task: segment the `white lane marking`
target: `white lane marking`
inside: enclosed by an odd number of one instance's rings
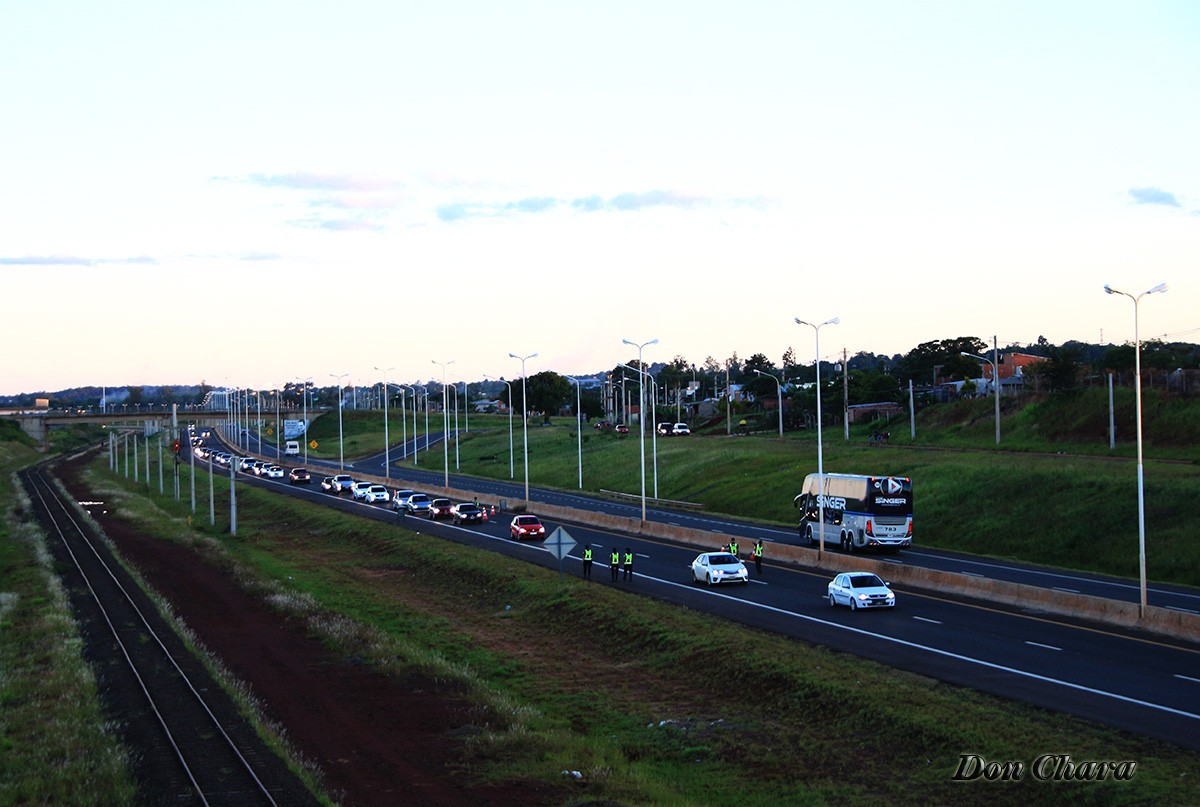
[[[935,620],[918,616],[914,616],[913,619],[933,624],[937,624],[939,625],[943,623],[939,620]]]
[[[1200,714],[1170,707],[1060,679],[1054,678],[938,648],[884,634],[875,633],[864,629],[829,621],[765,604],[748,601],[733,596],[672,581],[650,578],[665,585],[696,591],[708,596],[722,598],[745,606],[774,612],[800,620],[819,624],[823,626],[860,635],[875,640],[899,645],[930,653],[939,656],[1083,692],[1094,695],[1159,711],[1194,720],[1200,721]]]
[[[1062,648],[1050,645],[1026,640],[1025,644],[1032,646],[1051,650],[1060,651],[1062,650]]]
[[[957,572],[964,575],[981,578],[985,578],[985,575],[979,573],[963,571]]]
[[[1200,683],[1200,679],[1180,674],[1175,674],[1174,677],[1179,679],[1184,680],[1195,683]]]
[[[1076,594],[1080,593],[1080,590],[1061,587],[1052,587],[1052,590],[1067,593],[1072,593]]]

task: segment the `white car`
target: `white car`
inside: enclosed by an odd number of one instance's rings
[[[372,483],[365,481],[354,481],[349,488],[352,494],[354,499],[359,500],[365,499],[368,491],[372,485]]]
[[[239,469],[244,472],[252,472],[255,460],[250,457],[245,457],[240,461]]]
[[[406,508],[409,498],[415,494],[415,491],[408,489],[400,489],[395,491],[392,497],[391,504],[392,509],[399,511]]]
[[[389,501],[389,495],[385,486],[378,484],[372,484],[366,491],[362,498],[368,503],[385,502]]]
[[[847,604],[852,610],[863,608],[895,608],[896,598],[887,583],[871,572],[847,572],[838,574],[828,585],[827,591],[829,606],[834,607]]]
[[[270,465],[264,473],[268,478],[277,479],[281,479],[285,477],[286,473],[283,467],[276,465]]]
[[[748,571],[744,563],[735,556],[728,552],[701,553],[691,564],[692,577],[694,582],[706,582],[709,586],[726,583],[748,583]]]
[[[339,494],[350,489],[354,481],[350,475],[346,474],[337,474],[331,478],[331,485],[329,489],[332,493]]]
[[[675,423],[671,429],[671,435],[682,436],[690,435],[690,429],[686,423]]]

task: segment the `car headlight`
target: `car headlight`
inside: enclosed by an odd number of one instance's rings
[[[864,594],[860,594],[856,597],[861,601],[865,601],[869,599],[868,595]]]

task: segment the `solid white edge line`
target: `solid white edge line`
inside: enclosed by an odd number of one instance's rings
[[[1062,648],[1055,646],[1026,640],[1024,643],[1031,646],[1047,649],[1053,650],[1061,652]]]

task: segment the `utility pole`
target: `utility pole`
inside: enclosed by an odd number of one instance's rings
[[[842,366],[843,370],[844,392],[844,439],[848,442],[850,438],[848,400],[848,368],[847,351],[845,347],[843,350],[843,361]]]

